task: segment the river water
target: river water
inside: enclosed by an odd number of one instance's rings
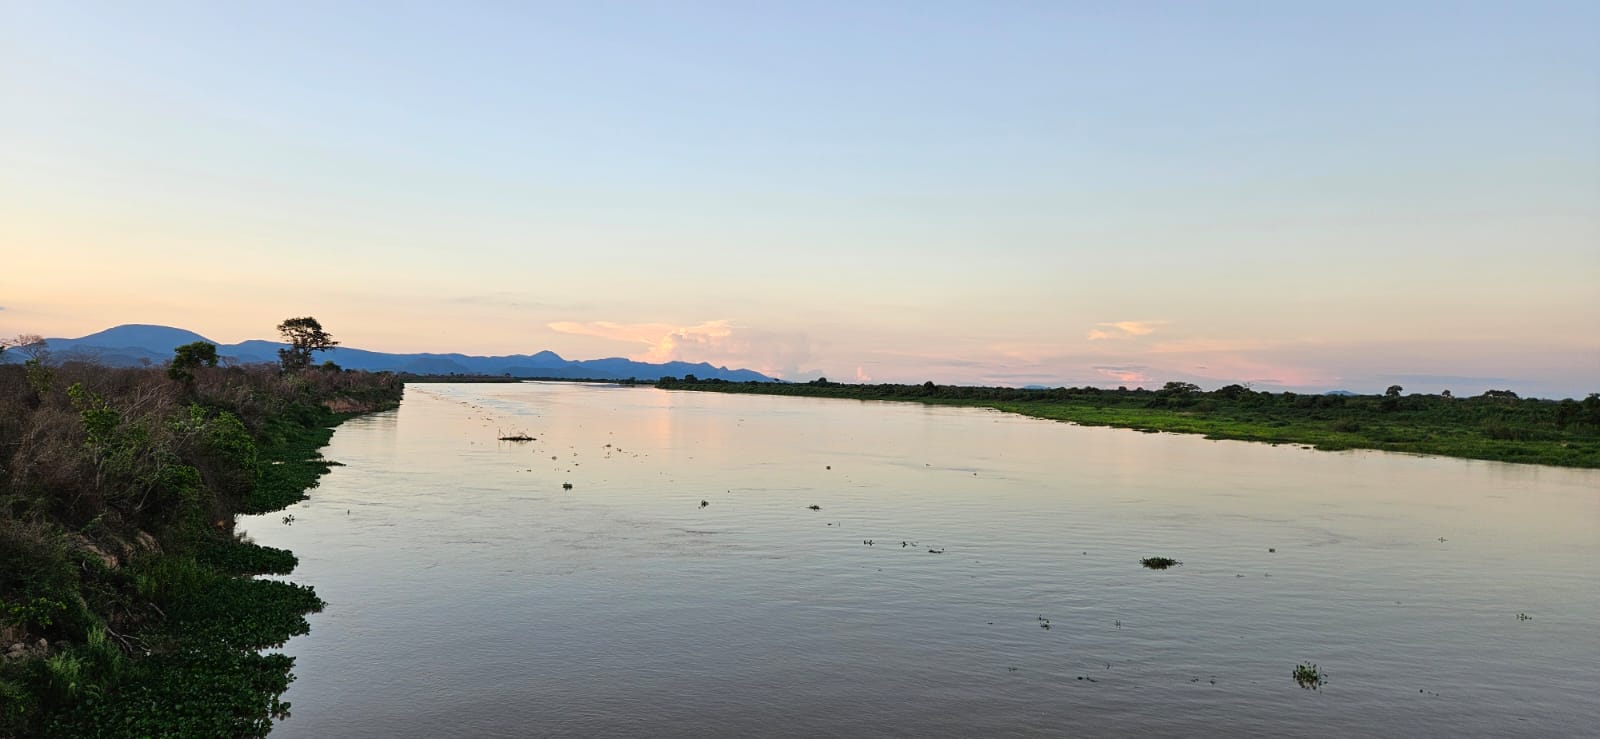
[[[323,453],[340,463],[302,505],[241,523],[261,543],[293,549],[302,562],[290,579],[312,585],[329,604],[284,651],[296,658],[291,715],[273,733],[287,737],[504,736],[1333,736],[1594,735],[1600,715],[1600,472],[1364,452],[1341,453],[1059,424],[983,410],[550,383],[409,386],[400,409],[347,421]],[[1327,676],[1320,689],[1303,689],[1291,675],[1305,661]],[[1140,567],[1152,555],[1184,562],[1163,572]],[[523,444],[496,441],[515,432],[537,437]]]

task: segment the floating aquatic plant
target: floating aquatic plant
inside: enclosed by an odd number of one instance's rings
[[[1150,569],[1164,570],[1174,566],[1181,565],[1183,562],[1167,557],[1150,557],[1145,558],[1140,561],[1143,566]]]
[[[1327,675],[1315,663],[1304,662],[1294,668],[1293,676],[1295,680],[1302,688],[1315,690],[1327,682]]]

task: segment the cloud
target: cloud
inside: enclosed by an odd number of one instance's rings
[[[732,335],[733,330],[728,320],[715,320],[692,326],[678,326],[662,323],[647,323],[625,324],[607,321],[578,322],[556,322],[548,324],[549,329],[564,333],[590,336],[624,342],[643,344],[650,348],[629,357],[637,361],[662,362],[682,359],[681,350],[684,346],[707,346]]]
[[[1119,340],[1145,336],[1155,332],[1160,327],[1166,325],[1168,321],[1119,321],[1097,323],[1096,326],[1101,328],[1091,328],[1087,333],[1087,338],[1092,341],[1103,340]]]
[[[872,378],[867,374],[861,366],[857,366],[855,371],[856,383],[866,383],[870,382]]]
[[[660,323],[621,323],[606,321],[549,323],[548,328],[557,332],[594,337],[635,344],[643,347],[628,357],[636,361],[659,363],[672,361],[703,362],[734,368],[748,368],[776,377],[792,376],[800,371],[800,365],[810,359],[810,345],[805,334],[755,330],[739,326],[725,318],[688,326]]]
[[[1122,383],[1139,383],[1150,382],[1151,378],[1144,372],[1151,368],[1144,366],[1096,366],[1092,368],[1098,373]]]

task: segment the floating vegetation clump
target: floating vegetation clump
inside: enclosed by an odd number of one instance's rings
[[[1151,557],[1145,558],[1140,561],[1143,566],[1150,569],[1163,570],[1182,564],[1182,562],[1168,557]]]
[[[535,438],[526,434],[520,433],[516,434],[498,437],[500,441],[515,442],[531,442],[536,440]]]
[[[1303,688],[1314,690],[1320,687],[1327,682],[1327,675],[1314,663],[1305,662],[1296,666],[1293,673],[1294,680]]]

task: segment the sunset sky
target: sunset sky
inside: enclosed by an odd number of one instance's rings
[[[126,322],[177,325],[225,342],[268,337],[281,318],[313,314],[345,345],[367,349],[707,361],[795,379],[1116,386],[1248,382],[1264,389],[1479,392],[1490,387],[1563,398],[1600,389],[1600,3],[862,2],[95,3],[0,0],[0,333],[74,337]]]

